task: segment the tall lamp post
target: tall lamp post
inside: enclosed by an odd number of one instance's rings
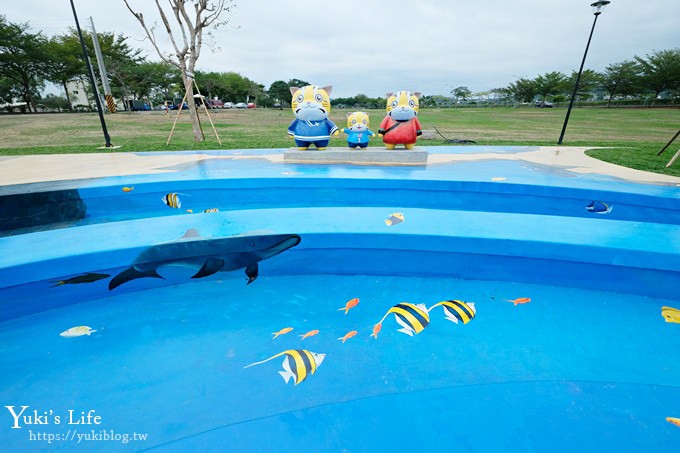
[[[605,1],[597,1],[591,4],[595,16],[588,40],[585,50],[580,68],[575,82],[573,91],[568,108],[560,136],[557,144],[562,144],[570,115],[578,89],[581,76],[592,37],[598,17],[606,6],[610,4],[610,1],[603,0]]]

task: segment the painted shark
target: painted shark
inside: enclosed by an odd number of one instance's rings
[[[209,276],[219,271],[230,271],[244,268],[250,284],[258,277],[258,262],[283,252],[299,244],[301,240],[300,236],[295,234],[247,234],[227,237],[213,238],[202,237],[195,229],[189,229],[182,237],[177,240],[152,246],[140,253],[129,268],[116,275],[109,283],[109,291],[131,280],[148,277],[155,278],[163,278],[158,272],[159,267],[174,265],[194,267],[199,270],[190,278],[200,278]]]

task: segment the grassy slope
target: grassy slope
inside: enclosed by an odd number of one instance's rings
[[[293,144],[285,132],[293,116],[289,110],[258,109],[254,110],[217,110],[210,113],[223,145],[219,145],[206,115],[201,116],[206,139],[203,143],[194,143],[187,112],[180,114],[170,145],[165,145],[178,112],[155,112],[106,114],[105,119],[112,143],[121,146],[120,152],[255,148],[287,148]],[[625,166],[680,176],[680,162],[668,169],[663,168],[680,146],[680,139],[662,156],[655,155],[674,135],[680,124],[680,109],[576,109],[572,112],[563,145],[607,147],[612,149],[588,151],[594,157]],[[565,109],[462,108],[458,109],[422,109],[419,117],[424,130],[437,128],[447,138],[474,140],[478,145],[555,145],[564,120]],[[94,152],[104,141],[98,114],[0,115],[0,155]],[[346,110],[334,109],[330,118],[340,126],[344,125]],[[369,111],[372,122],[371,129],[376,131],[384,110]],[[424,145],[446,145],[444,138],[418,142]],[[345,135],[331,140],[331,146],[345,146]],[[372,140],[372,146],[382,146],[380,140]]]

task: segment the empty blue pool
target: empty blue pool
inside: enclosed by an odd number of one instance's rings
[[[675,359],[680,335],[680,196],[677,185],[636,183],[603,175],[581,175],[559,168],[506,159],[454,162],[415,167],[292,164],[264,158],[265,151],[213,152],[214,157],[151,174],[0,187],[2,226],[0,239],[0,393],[3,409],[0,442],[12,451],[88,449],[106,451],[281,451],[293,448],[316,451],[551,451],[558,447],[570,451],[676,451],[680,435],[680,361]],[[475,147],[440,148],[435,153],[475,152]],[[525,151],[497,148],[496,153]]]

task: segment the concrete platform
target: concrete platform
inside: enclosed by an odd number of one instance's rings
[[[366,165],[395,165],[418,166],[428,165],[428,152],[424,149],[419,147],[415,147],[411,150],[399,149],[393,150],[368,148],[360,150],[352,150],[348,148],[333,147],[321,151],[314,149],[303,151],[293,148],[284,152],[284,162],[289,163],[332,164],[342,163],[343,164]]]

